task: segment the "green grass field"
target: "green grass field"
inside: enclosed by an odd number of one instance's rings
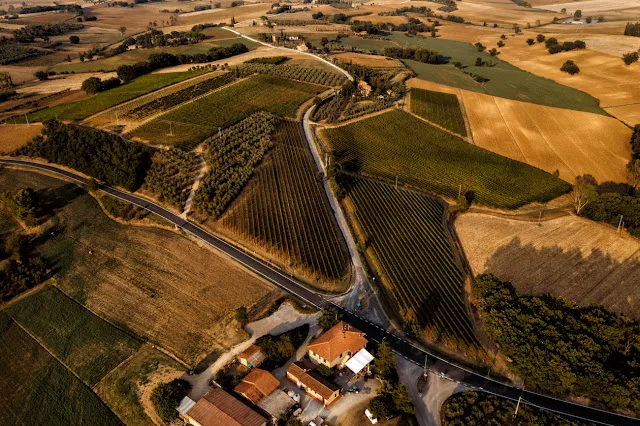
[[[472,191],[474,202],[504,208],[515,208],[534,201],[545,202],[565,193],[572,189],[569,184],[544,171],[476,147],[413,116],[398,110],[389,112],[347,125],[323,130],[323,134],[335,151],[337,159],[349,163],[359,171],[391,181],[398,180],[401,185],[406,184],[452,198],[456,198],[461,187],[463,194]]]
[[[480,52],[470,43],[431,37],[409,37],[401,33],[391,33],[388,40],[365,40],[357,38],[342,39],[344,46],[382,53],[385,47],[402,46],[421,47],[438,52],[442,55],[450,58],[449,63],[437,65],[425,64],[410,60],[402,61],[414,70],[419,78],[450,86],[500,97],[550,106],[608,115],[599,106],[597,99],[583,92],[527,72],[484,52]],[[479,83],[461,71],[472,72],[490,80],[486,82]],[[475,67],[476,58],[495,63],[492,67]],[[453,67],[453,62],[461,62],[465,67],[462,71]]]
[[[60,120],[78,120],[83,119],[111,107],[158,89],[168,86],[204,73],[206,71],[191,71],[193,72],[152,74],[145,75],[138,78],[129,83],[113,89],[100,93],[73,103],[59,105],[29,114],[29,121],[33,122],[38,121],[42,122],[56,117]]]
[[[183,106],[159,117],[133,131],[131,135],[153,143],[173,145],[190,148],[218,131],[219,127],[224,128],[257,111],[266,111],[281,116],[294,117],[299,106],[304,102],[327,88],[300,82],[263,74],[245,80],[213,93],[196,101]]]
[[[438,92],[412,88],[410,92],[411,106],[411,112],[458,134],[463,136],[467,136],[465,124],[460,105],[456,95]]]
[[[37,339],[80,377],[87,385],[93,386],[107,373],[139,349],[141,343],[93,314],[78,303],[70,299],[54,287],[47,286],[7,308],[5,312]]]
[[[455,260],[452,247],[448,239],[443,223],[445,208],[437,199],[405,189],[396,190],[394,186],[367,179],[354,178],[348,180],[344,188],[349,199],[355,207],[354,214],[357,222],[370,242],[369,248],[380,266],[383,288],[393,307],[405,318],[414,318],[428,328],[433,340],[445,339],[471,349],[478,345],[464,302],[464,275]]]
[[[151,49],[133,49],[118,55],[112,57],[77,63],[62,63],[54,66],[50,70],[58,73],[67,72],[82,73],[115,71],[118,66],[125,65],[132,65],[136,63],[146,61],[151,54],[156,53],[164,53],[192,55],[203,53],[207,53],[212,47],[227,47],[235,43],[241,42],[251,49],[257,47],[257,43],[248,40],[243,38],[238,37],[236,38],[229,38],[218,41],[214,39],[206,40],[198,44],[173,47],[158,47]],[[227,32],[229,37],[233,36],[233,33]]]
[[[92,390],[78,379],[53,357],[6,314],[0,311],[0,388],[0,425],[42,425],[55,426],[84,425],[107,426],[123,424]]]

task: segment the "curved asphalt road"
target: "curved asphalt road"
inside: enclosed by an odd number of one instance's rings
[[[625,416],[524,390],[486,377],[473,372],[417,347],[402,338],[390,333],[356,314],[333,304],[322,296],[306,288],[300,283],[211,234],[203,229],[156,204],[145,199],[100,183],[99,188],[102,192],[145,209],[161,217],[197,238],[228,255],[251,270],[289,292],[318,308],[332,304],[343,313],[345,320],[364,332],[375,341],[385,340],[391,343],[396,353],[421,367],[427,356],[427,365],[433,370],[446,373],[447,377],[473,388],[477,388],[513,400],[522,397],[523,403],[539,407],[556,413],[606,425],[640,425],[640,419]],[[82,184],[87,184],[87,179],[75,173],[50,165],[18,159],[10,159],[2,158],[0,164],[33,168],[57,174]]]

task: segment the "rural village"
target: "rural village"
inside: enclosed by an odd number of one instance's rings
[[[281,2],[245,0],[0,0],[0,425],[182,426],[547,426],[640,425],[640,0],[296,0]]]

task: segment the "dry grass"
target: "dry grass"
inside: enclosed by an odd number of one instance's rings
[[[549,172],[559,171],[559,177],[569,182],[573,182],[576,175],[591,174],[600,182],[610,181],[619,182],[626,182],[626,165],[630,158],[630,142],[631,130],[615,119],[601,115],[557,108],[516,101],[450,87],[417,79],[411,79],[408,86],[456,94],[461,97],[471,129],[474,143],[481,147],[518,161],[524,162]]]
[[[637,0],[584,0],[579,2],[574,1],[540,5],[536,4],[534,7],[553,11],[559,13],[564,8],[567,14],[573,15],[576,10],[581,10],[583,17],[591,16],[595,18],[599,16],[603,16],[608,19],[615,19],[619,20],[636,18],[640,17],[640,5]]]
[[[333,55],[336,59],[342,62],[355,64],[373,68],[403,68],[404,66],[400,61],[382,56],[378,56],[349,52]]]
[[[7,124],[0,125],[0,153],[9,153],[23,146],[35,136],[41,133],[42,126],[39,122],[31,125]]]
[[[534,294],[548,293],[574,301],[581,305],[600,304],[611,310],[640,318],[640,241],[623,234],[617,234],[614,228],[581,218],[570,216],[543,222],[538,226],[537,222],[526,222],[479,214],[468,213],[461,216],[455,221],[455,227],[474,274],[493,273],[503,280],[511,281],[519,292]]]
[[[55,93],[67,89],[74,90],[78,90],[81,88],[83,81],[90,77],[97,77],[104,79],[116,77],[116,72],[110,72],[108,73],[91,73],[73,74],[61,76],[55,76],[48,80],[34,82],[34,84],[21,86],[17,91],[21,93]]]

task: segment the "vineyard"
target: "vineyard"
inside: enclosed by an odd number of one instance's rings
[[[154,143],[169,144],[185,148],[191,148],[206,138],[218,132],[218,128],[225,128],[258,111],[266,111],[277,115],[293,117],[301,104],[324,90],[322,86],[303,83],[268,75],[258,75],[239,82],[167,113],[134,130],[132,136]]]
[[[254,246],[269,254],[285,264],[296,269],[301,268],[312,281],[314,286],[326,291],[340,292],[346,289],[347,282],[342,279],[348,271],[348,260],[346,248],[335,222],[322,185],[316,178],[316,169],[307,147],[301,124],[285,120],[277,129],[274,136],[274,147],[240,196],[220,219],[222,227]]]
[[[404,112],[395,110],[344,126],[325,129],[320,132],[335,152],[336,160],[366,174],[378,176],[389,181],[395,181],[453,198],[458,196],[459,191],[481,204],[504,208],[515,208],[534,201],[545,202],[564,194],[572,188],[569,184],[546,172],[473,146],[454,136]]]
[[[457,263],[443,223],[444,206],[434,198],[404,189],[396,189],[391,185],[360,178],[352,178],[343,183],[348,199],[352,203],[355,218],[364,235],[365,242],[381,275],[385,292],[398,308],[402,317],[406,319],[417,319],[434,340],[445,340],[472,349],[478,344],[465,306],[463,285],[464,275]]]
[[[240,69],[243,74],[249,74],[253,73],[274,75],[285,78],[299,81],[329,86],[339,86],[347,82],[346,78],[343,74],[332,71],[315,68],[306,68],[294,66],[266,64],[247,62],[241,65]]]
[[[179,208],[181,211],[185,204],[198,171],[198,167],[201,161],[197,154],[174,149],[168,150],[160,150],[155,153],[152,158],[152,163],[145,178],[143,189],[147,190],[157,195],[160,202],[165,202]]]
[[[410,100],[411,112],[462,136],[466,136],[466,131],[465,124],[460,105],[456,95],[446,93],[430,91],[416,88],[412,88],[410,94]]]
[[[271,136],[279,119],[272,114],[259,112],[226,129],[220,136],[213,136],[205,142],[207,152],[205,157],[209,167],[209,171],[202,180],[194,198],[194,206],[201,212],[205,212],[215,218],[219,217],[240,192],[252,176],[255,168],[272,145]]]
[[[137,106],[125,114],[124,118],[132,119],[136,121],[141,120],[153,114],[165,111],[180,104],[188,101],[234,81],[236,79],[229,72],[225,74],[202,80],[179,90],[175,90],[165,96],[156,98],[145,104]]]

